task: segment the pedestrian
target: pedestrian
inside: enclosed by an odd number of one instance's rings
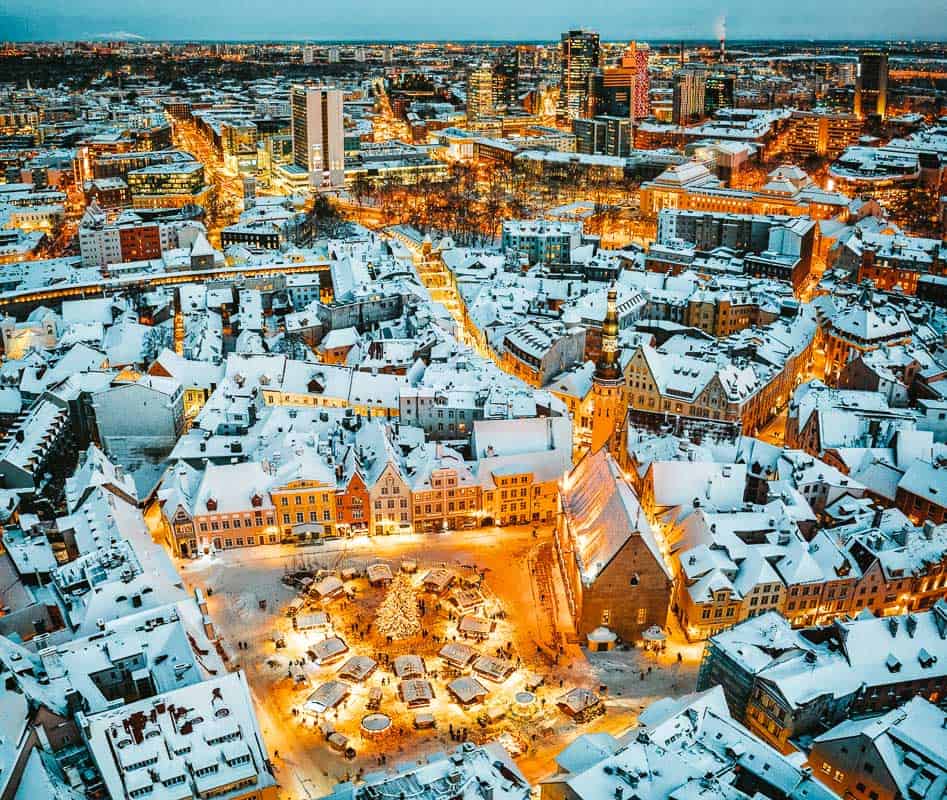
[[[679,664],[682,663],[682,654],[683,653],[679,652],[677,654],[677,661]]]

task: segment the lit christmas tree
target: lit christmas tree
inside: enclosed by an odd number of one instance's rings
[[[378,611],[376,621],[376,629],[382,636],[389,636],[394,640],[410,638],[420,633],[421,627],[415,594],[410,578],[402,573],[397,576],[389,587],[387,594]]]

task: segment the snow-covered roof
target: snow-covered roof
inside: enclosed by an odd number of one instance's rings
[[[128,791],[165,794],[166,783],[182,776],[184,788],[196,795],[229,795],[233,785],[245,781],[256,790],[265,790],[277,784],[267,764],[268,757],[253,710],[254,704],[243,672],[237,671],[88,717],[90,750],[110,796],[125,796]],[[142,761],[151,765],[148,769],[138,768]]]
[[[947,601],[939,600],[931,610],[893,617],[877,618],[869,614],[846,620],[837,620],[825,629],[816,629],[816,635],[807,638],[805,631],[792,629],[784,617],[774,611],[759,615],[712,637],[713,644],[743,669],[763,680],[783,697],[790,708],[801,708],[823,696],[839,699],[852,695],[865,687],[879,687],[895,682],[923,681],[943,675],[947,653]]]
[[[576,545],[576,559],[584,583],[591,585],[632,536],[639,536],[657,563],[670,578],[671,574],[662,556],[646,514],[614,459],[604,448],[597,452],[586,455],[564,479],[561,487],[562,507]]]
[[[656,702],[642,714],[639,727],[631,729],[622,736],[617,750],[597,738],[585,744],[590,735],[583,736],[565,750],[560,772],[546,780],[543,784],[566,784],[568,795],[579,800],[593,800],[622,796],[631,785],[638,796],[661,800],[695,800],[712,797],[722,800],[751,800],[748,787],[766,784],[788,800],[835,800],[836,796],[795,763],[758,739],[730,717],[721,689],[717,687],[712,691]]]

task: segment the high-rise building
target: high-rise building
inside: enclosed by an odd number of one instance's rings
[[[255,207],[256,203],[257,183],[255,175],[245,175],[243,178],[243,189],[244,209],[247,210]]]
[[[632,121],[627,117],[599,116],[592,119],[581,119],[573,120],[573,131],[576,137],[576,152],[586,154],[628,157],[632,149]]]
[[[518,105],[519,95],[520,54],[518,47],[510,47],[500,52],[495,61],[493,70],[494,98],[494,104],[509,108]]]
[[[847,148],[857,143],[862,134],[862,121],[854,114],[828,112],[824,110],[814,111],[794,111],[789,121],[788,149],[794,158],[801,160],[811,156],[825,156],[835,159]]]
[[[648,45],[631,42],[621,59],[618,66],[604,70],[601,83],[601,96],[596,112],[613,116],[628,117],[634,124],[650,115],[650,79],[648,69],[648,62],[650,51]]]
[[[468,71],[467,79],[467,88],[466,108],[468,120],[476,120],[492,115],[494,111],[494,69],[490,64],[484,63]]]
[[[293,161],[296,166],[309,172],[311,185],[317,188],[341,187],[344,183],[344,157],[343,94],[341,90],[320,86],[294,85],[290,92],[292,131]]]
[[[724,108],[732,108],[734,103],[735,78],[731,76],[717,75],[711,75],[706,79],[704,101],[704,112],[707,116],[711,116],[718,110]]]
[[[232,170],[242,172],[254,172],[257,168],[258,133],[256,125],[250,120],[228,120],[221,124],[221,148],[225,165]]]
[[[697,120],[703,115],[705,98],[706,82],[706,75],[702,70],[692,69],[685,69],[675,74],[673,86],[673,98],[672,119],[675,124],[685,124]]]
[[[600,40],[598,33],[582,30],[571,30],[561,35],[560,90],[558,109],[560,118],[573,119],[589,115],[590,84],[595,73],[600,68],[601,58]]]
[[[862,118],[869,116],[876,115],[883,119],[886,117],[887,104],[888,76],[888,53],[881,51],[873,50],[860,52],[856,75],[856,85],[854,107],[855,114]]]

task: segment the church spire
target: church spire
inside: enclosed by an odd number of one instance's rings
[[[608,291],[607,298],[607,308],[602,327],[602,342],[601,353],[596,366],[595,377],[600,379],[613,380],[620,377],[620,366],[618,360],[618,335],[617,288],[613,282]]]

